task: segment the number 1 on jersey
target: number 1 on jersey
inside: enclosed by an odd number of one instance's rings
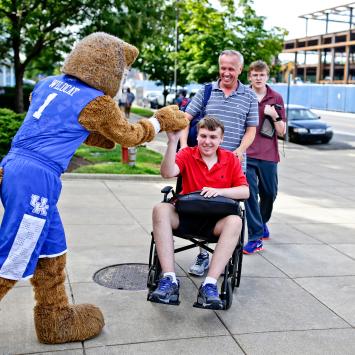
[[[44,110],[49,104],[58,94],[56,93],[52,93],[48,95],[44,102],[39,108],[33,115],[36,119],[39,119],[41,116]]]

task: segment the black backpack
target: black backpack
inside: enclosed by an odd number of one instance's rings
[[[190,122],[189,131],[187,142],[188,146],[192,147],[197,145],[197,125],[200,120],[206,115],[206,106],[210,98],[212,90],[212,84],[210,83],[205,85],[204,86],[204,93],[201,111],[195,116],[194,116]],[[182,110],[185,111],[188,106],[188,105]]]
[[[184,97],[179,106],[179,109],[184,112],[185,112],[186,108],[190,101],[190,99],[185,97]]]

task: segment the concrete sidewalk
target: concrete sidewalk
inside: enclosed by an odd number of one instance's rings
[[[287,144],[279,169],[280,190],[270,226],[271,240],[265,243],[265,252],[245,257],[241,284],[234,296],[233,305],[229,311],[211,311],[192,308],[201,279],[188,276],[186,271],[196,251],[189,251],[176,255],[177,269],[181,282],[181,303],[179,307],[154,304],[146,301],[146,291],[129,291],[106,288],[92,281],[94,273],[105,266],[124,263],[148,263],[152,206],[161,199],[160,188],[168,183],[161,180],[137,180],[73,179],[68,175],[63,176],[63,191],[59,205],[68,240],[67,287],[72,303],[92,302],[101,307],[106,319],[106,325],[102,334],[96,338],[86,342],[51,346],[38,343],[35,335],[32,310],[34,304],[32,290],[28,281],[21,282],[0,302],[0,354],[161,354],[355,354],[355,189],[354,179],[355,165],[355,150],[319,150],[313,146],[307,147]]]

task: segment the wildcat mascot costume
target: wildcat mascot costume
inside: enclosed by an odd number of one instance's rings
[[[125,71],[133,64],[139,51],[131,45],[113,36],[103,33],[93,33],[79,42],[68,56],[62,69],[63,75],[45,78],[36,85],[31,95],[31,104],[23,123],[13,140],[10,151],[0,164],[0,196],[5,210],[0,231],[0,301],[19,279],[30,278],[34,291],[36,303],[34,310],[34,317],[36,332],[40,342],[51,344],[86,340],[99,334],[104,326],[104,319],[102,313],[96,306],[88,304],[70,305],[65,290],[66,241],[63,226],[56,206],[61,190],[60,176],[66,169],[75,151],[83,142],[89,145],[111,149],[117,143],[126,147],[138,145],[153,139],[157,132],[179,130],[185,128],[188,122],[176,106],[169,106],[158,110],[153,118],[140,120],[137,124],[131,124],[125,119],[113,98],[119,91]]]

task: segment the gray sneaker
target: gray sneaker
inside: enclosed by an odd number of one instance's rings
[[[197,276],[203,276],[206,269],[207,270],[209,267],[209,254],[207,253],[200,253],[196,258],[194,264],[190,266],[189,270],[187,271],[191,274]]]

